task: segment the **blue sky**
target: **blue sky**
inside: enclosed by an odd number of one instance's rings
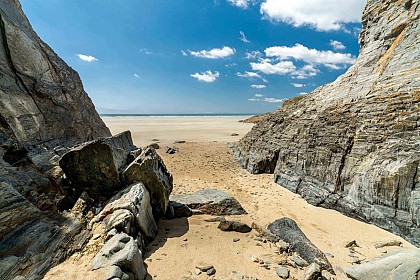
[[[357,38],[361,26],[360,20],[366,0],[339,1],[335,0],[164,0],[71,0],[21,0],[23,9],[38,35],[46,42],[72,67],[79,72],[85,88],[100,113],[262,113],[275,110],[285,99],[309,92],[321,85],[333,81],[355,62],[359,49]]]

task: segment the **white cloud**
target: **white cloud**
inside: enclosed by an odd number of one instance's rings
[[[248,101],[253,101],[251,102],[260,101],[260,99],[253,98],[249,98]]]
[[[196,57],[214,59],[218,59],[228,57],[236,53],[235,49],[228,47],[224,46],[223,48],[219,49],[220,48],[215,48],[208,51],[206,50],[196,51],[189,51],[191,55],[192,55]]]
[[[256,80],[256,78],[260,79],[264,82],[268,82],[267,80],[260,75],[258,73],[245,71],[245,73],[243,73],[237,72],[236,75],[240,77],[247,78],[251,78],[249,79],[255,78]]]
[[[181,50],[182,55],[184,56],[188,56],[188,54],[183,50]]]
[[[283,61],[279,62],[276,64],[272,64],[268,62],[264,61],[262,62],[257,63],[251,62],[250,64],[253,70],[260,71],[266,74],[276,74],[283,75],[287,74],[292,73],[294,72],[296,68],[292,61]]]
[[[291,85],[292,85],[296,88],[301,88],[305,86],[305,84],[295,83],[291,83]]]
[[[260,53],[262,52],[257,51],[253,51],[249,53],[248,51],[246,54],[246,59],[255,59],[260,58],[262,54]]]
[[[326,31],[343,29],[343,23],[360,22],[363,10],[367,0],[351,0],[347,1],[327,0],[266,0],[261,4],[260,11],[264,17],[276,22],[285,22],[296,27],[307,25],[312,27],[320,31]]]
[[[308,64],[303,67],[292,73],[293,78],[300,79],[305,79],[309,77],[312,77],[317,76],[317,75],[319,72],[320,71],[313,66],[314,65]]]
[[[262,101],[272,103],[277,103],[285,101],[283,99],[271,98],[265,98],[263,99],[262,100]]]
[[[77,55],[79,58],[80,59],[84,61],[89,62],[98,61],[98,59],[94,57],[89,55],[77,54]]]
[[[226,0],[231,4],[244,9],[248,8],[250,4],[253,4],[256,3],[252,0]]]
[[[309,93],[306,92],[300,92],[299,95],[305,95]]]
[[[343,44],[342,42],[334,40],[330,40],[330,43],[329,43],[333,48],[335,50],[344,50],[346,48]]]
[[[134,76],[135,78],[139,79],[141,77],[139,75],[135,73]]]
[[[208,70],[207,71],[199,73],[191,74],[190,76],[197,79],[199,81],[210,83],[216,81],[216,80],[219,76],[219,72],[215,71],[214,74],[212,71]]]
[[[146,55],[150,55],[154,53],[147,48],[142,48],[138,50],[141,51],[139,52],[146,54]]]
[[[261,89],[266,88],[266,86],[264,85],[256,85],[255,84],[251,85],[252,88]]]
[[[268,48],[265,51],[266,56],[271,57],[275,57],[281,60],[292,58],[297,60],[301,60],[307,63],[313,63],[326,65],[329,64],[354,64],[356,60],[354,56],[349,53],[346,54],[342,53],[336,53],[329,50],[327,51],[322,51],[314,49],[310,49],[300,44],[297,44],[292,47],[280,46],[276,46]]]
[[[230,64],[225,64],[225,66],[229,68],[229,67],[233,67],[237,65],[237,63],[228,63]]]
[[[263,97],[263,95],[261,94],[255,94],[255,97]]]
[[[239,39],[245,43],[250,43],[250,42],[246,37],[244,32],[242,31],[240,31],[241,38]]]

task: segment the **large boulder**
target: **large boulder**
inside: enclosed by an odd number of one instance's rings
[[[354,265],[346,269],[345,271],[348,277],[355,280],[374,279],[378,279],[397,280],[401,279],[408,280],[416,280],[420,279],[420,249],[403,249],[383,256],[363,264],[358,265]]]
[[[110,199],[104,208],[91,222],[91,224],[98,222],[103,222],[106,230],[110,232],[113,228],[131,235],[135,235],[137,230],[140,230],[143,235],[146,239],[153,239],[157,233],[157,227],[152,212],[149,193],[142,183],[137,183],[124,189]]]
[[[175,202],[187,205],[191,209],[199,210],[201,213],[213,215],[238,215],[247,214],[247,213],[236,199],[230,195],[222,191],[214,189],[205,189],[189,194],[183,194],[171,195],[170,199]]]
[[[143,263],[142,254],[133,238],[124,233],[120,233],[115,235],[109,240],[105,244],[92,261],[91,266],[92,270],[96,270],[100,269],[102,273],[107,277],[106,280],[111,279],[120,279],[141,280],[145,279],[147,273]]]
[[[318,249],[305,235],[300,229],[294,220],[285,217],[277,220],[268,226],[268,230],[279,237],[282,240],[290,244],[290,248],[306,261],[310,264],[315,263],[319,265],[323,269],[327,270],[332,273],[334,273],[333,269],[331,265],[326,257],[323,252]]]
[[[130,184],[138,182],[143,183],[149,192],[154,216],[158,218],[164,216],[166,210],[169,202],[169,197],[173,187],[173,178],[170,172],[166,168],[165,164],[161,158],[152,147],[146,147],[144,151],[122,172],[125,184]]]
[[[128,156],[135,147],[132,141],[131,134],[128,130],[117,135],[84,143],[75,147],[65,154],[64,154],[59,162],[60,166],[73,187],[81,192],[85,191],[93,198],[108,198],[122,187],[119,172],[126,166]]]
[[[289,99],[275,112],[267,114],[233,149],[234,154],[242,166],[253,173],[274,173],[275,182],[291,191],[299,194],[311,204],[336,209],[345,214],[380,226],[404,237],[420,247],[420,143],[419,128],[420,102],[420,51],[420,32],[419,1],[404,1],[385,0],[381,1],[368,1],[362,17],[362,30],[359,37],[360,53],[356,63],[332,83],[321,86],[309,94]]]

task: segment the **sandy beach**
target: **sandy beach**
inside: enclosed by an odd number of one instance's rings
[[[174,176],[174,194],[188,193],[207,188],[223,190],[232,195],[242,204],[249,215],[227,217],[230,220],[241,221],[250,225],[253,221],[264,226],[282,217],[289,217],[295,220],[307,237],[320,249],[325,253],[337,274],[335,279],[347,279],[344,269],[352,265],[354,254],[363,262],[399,248],[395,247],[375,248],[374,244],[381,241],[400,240],[404,247],[413,247],[401,238],[377,227],[345,216],[336,211],[312,206],[299,196],[275,184],[271,174],[253,175],[239,167],[228,151],[227,145],[228,141],[236,141],[252,128],[253,124],[239,123],[241,117],[215,118],[205,117],[142,118],[126,117],[122,118],[106,117],[104,121],[114,134],[131,129],[135,145],[143,146],[152,142],[159,142],[162,146],[169,145],[177,147],[177,152],[171,155],[164,153],[163,149],[158,150],[168,169]],[[217,223],[205,222],[211,216],[203,215],[196,215],[188,218],[158,221],[159,232],[157,237],[148,247],[145,257],[148,272],[153,279],[171,280],[176,279],[241,279],[236,277],[240,275],[262,279],[279,279],[274,269],[281,260],[273,245],[255,240],[256,231],[245,234],[219,231]],[[81,258],[79,254],[51,270],[44,279],[91,279],[99,276],[90,270],[90,262],[97,250],[93,249]],[[205,274],[195,275],[195,265],[201,262],[210,263],[215,267],[217,272],[213,278]],[[303,270],[289,266],[292,279],[303,279]],[[344,245],[355,239],[359,246],[352,254]],[[272,263],[268,270],[252,260],[256,258]],[[183,144],[172,144],[177,140],[185,140]],[[235,132],[239,136],[230,136]]]

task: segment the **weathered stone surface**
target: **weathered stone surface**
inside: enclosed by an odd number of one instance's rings
[[[290,244],[291,250],[295,252],[306,261],[309,263],[316,263],[320,265],[322,269],[328,270],[332,273],[334,272],[331,265],[324,254],[310,241],[300,229],[296,223],[296,222],[289,218],[282,218],[277,220],[269,225],[268,228],[272,233],[276,235],[281,239]]]
[[[304,280],[318,280],[321,276],[321,270],[320,266],[316,263],[312,263],[305,269],[304,276]]]
[[[395,280],[400,279],[415,280],[419,279],[420,274],[420,249],[406,249],[382,256],[367,263],[358,265],[354,265],[346,269],[345,271],[348,277],[355,280],[374,279],[384,279]]]
[[[126,166],[128,154],[135,148],[133,145],[130,132],[126,131],[117,135],[84,143],[72,149],[68,152],[64,154],[59,163],[67,178],[71,183],[72,187],[80,191],[86,191],[93,198],[105,198],[109,197],[121,188],[121,184],[119,172],[122,168]]]
[[[200,210],[203,214],[218,215],[241,215],[247,213],[236,199],[228,194],[222,191],[213,189],[204,189],[190,194],[176,195],[171,195],[170,200],[187,205],[189,208],[194,209]]]
[[[153,239],[156,235],[157,231],[157,227],[152,213],[152,209],[150,205],[150,197],[148,191],[142,183],[137,183],[124,189],[110,199],[104,208],[91,222],[91,224],[103,221],[106,229],[108,231],[114,228],[131,235],[135,234],[135,230],[139,229],[146,238]]]
[[[290,273],[288,268],[281,266],[275,269],[275,270],[278,276],[283,279],[288,279]]]
[[[335,209],[353,217],[371,222],[402,236],[420,246],[420,174],[419,170],[420,154],[419,118],[420,112],[420,52],[418,48],[420,44],[419,1],[407,1],[408,6],[399,1],[386,0],[382,1],[368,1],[362,20],[363,27],[359,37],[360,53],[356,63],[334,82],[320,87],[308,95],[287,100],[278,110],[265,116],[233,149],[233,153],[243,167],[253,173],[274,173],[275,181],[282,186],[299,194],[312,204]]]
[[[221,221],[218,226],[219,229],[223,231],[233,231],[243,233],[247,233],[251,231],[253,229],[244,223],[240,222],[230,221],[224,220],[226,221]]]
[[[123,172],[124,182],[127,184],[131,184],[137,182],[142,182],[146,187],[150,194],[153,213],[156,218],[161,217],[165,214],[169,201],[169,196],[173,188],[173,178],[171,174],[167,169],[163,161],[153,148],[147,147]]]
[[[124,233],[119,233],[108,240],[92,261],[91,267],[94,270],[100,269],[108,271],[108,276],[112,276],[111,274],[122,274],[132,275],[134,280],[141,280],[145,279],[147,273],[142,260],[142,254],[138,248],[136,243],[132,237]]]
[[[174,218],[176,218],[189,217],[193,215],[193,213],[191,209],[186,205],[184,204],[171,201],[169,204],[170,207],[172,207],[174,213]]]
[[[78,74],[56,55],[37,35],[32,29],[17,0],[5,0],[0,2],[0,194],[0,279],[41,279],[48,269],[62,261],[76,250],[80,250],[90,235],[74,216],[57,212],[62,204],[66,190],[60,189],[62,172],[56,166],[59,157],[72,145],[111,135],[96,111],[90,99],[85,92]],[[78,197],[66,206],[68,210]]]

